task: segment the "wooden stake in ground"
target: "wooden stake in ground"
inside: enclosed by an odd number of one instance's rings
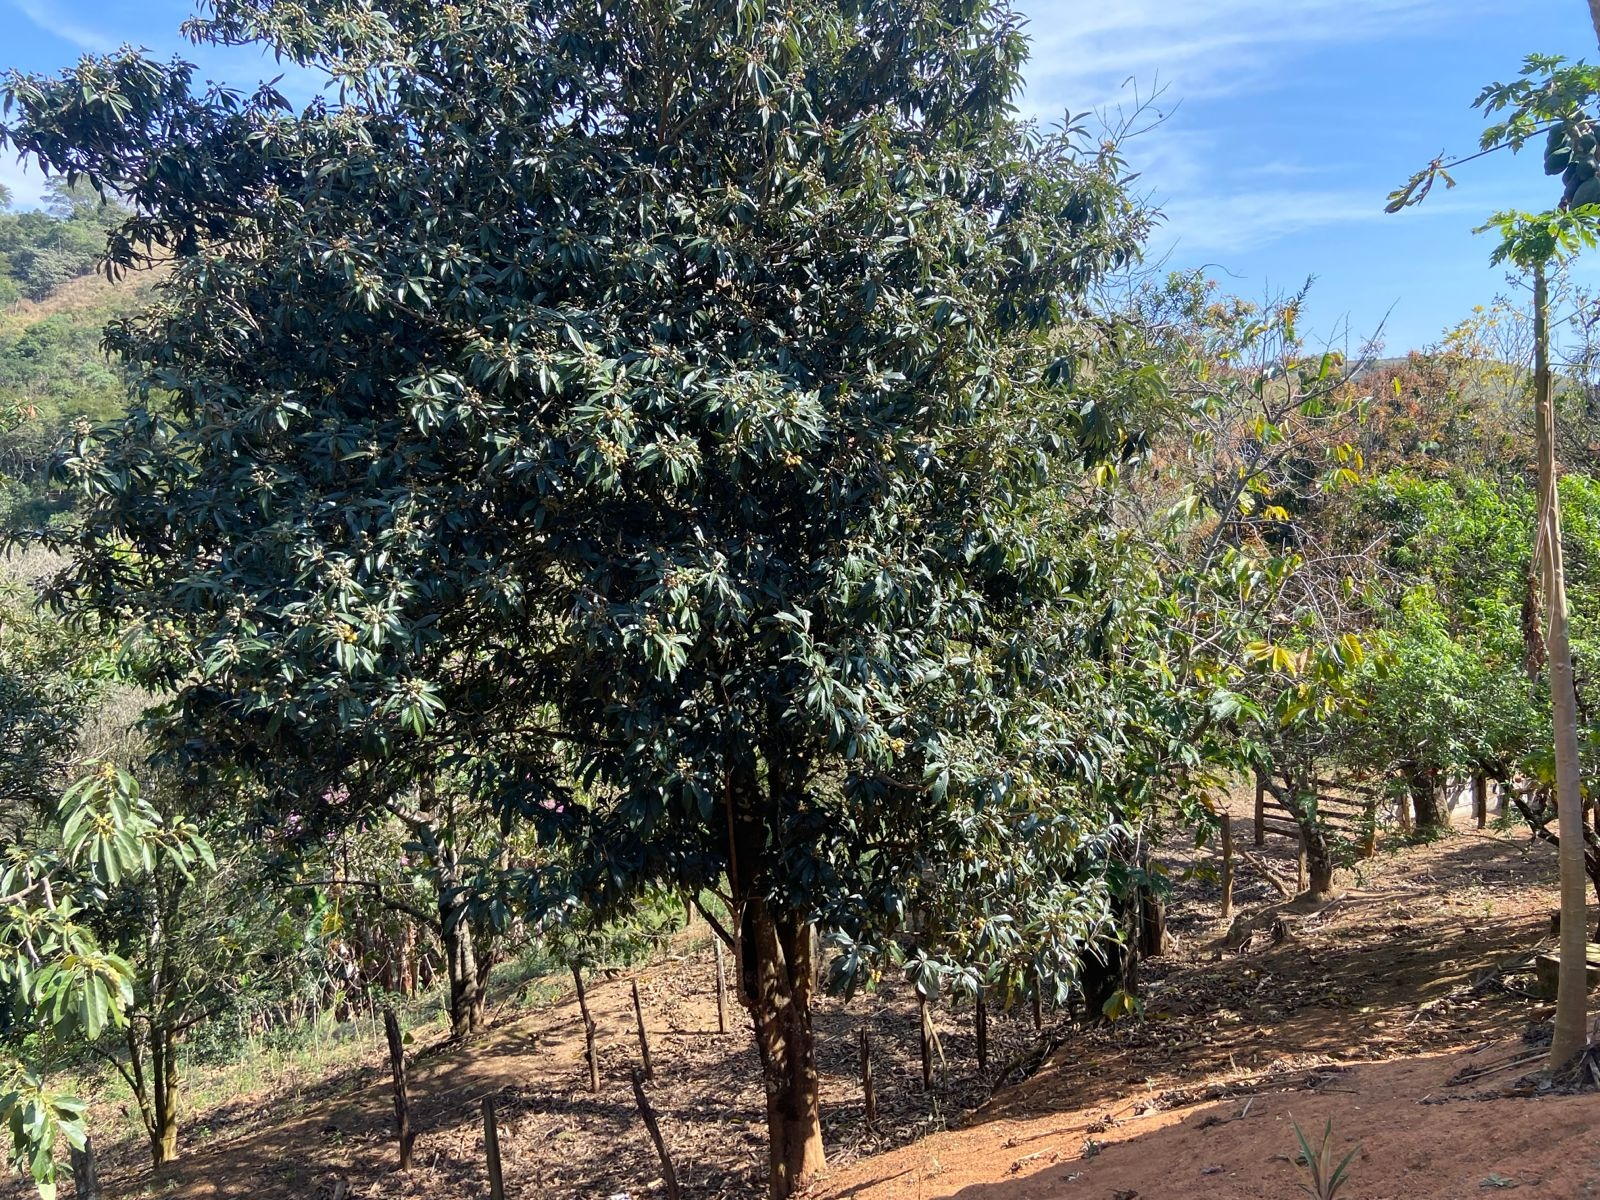
[[[1221,917],[1225,920],[1231,917],[1233,902],[1234,864],[1234,851],[1230,817],[1225,810],[1220,816],[1220,835],[1222,859],[1221,874],[1222,897],[1221,902]]]
[[[1482,775],[1473,777],[1472,784],[1474,810],[1477,828],[1482,829],[1486,828],[1488,816],[1488,783],[1486,778]]]
[[[1036,977],[1031,999],[1032,1021],[1036,1032],[1041,1032],[1043,1021],[1042,998],[1042,984]]]
[[[860,1031],[859,1061],[865,1108],[865,1118],[869,1123],[876,1121],[877,1113],[871,1054],[871,1031],[864,1023]]]
[[[491,1200],[504,1200],[505,1196],[494,1102],[492,1098],[485,1096],[482,1101],[482,1109],[486,1160],[489,1177]]]
[[[1552,698],[1559,846],[1561,923],[1559,980],[1549,1064],[1552,1070],[1566,1064],[1587,1042],[1587,946],[1583,803],[1581,789],[1575,690],[1569,637],[1555,452],[1555,419],[1548,341],[1548,291],[1544,263],[1539,263],[1534,274],[1535,395],[1539,485],[1538,521],[1535,559],[1542,576],[1549,685]]]
[[[636,1104],[657,1152],[662,1168],[667,1200],[679,1200],[680,1195],[674,1167],[659,1127],[657,1118],[646,1096],[643,1085],[644,1081],[642,1073],[636,1068],[632,1073],[632,1085]]]
[[[636,1018],[637,1029],[640,1046],[643,1076],[646,1081],[654,1081],[654,1076],[646,1027],[642,1011],[642,1005],[638,983],[636,979],[632,981],[632,1000]]]
[[[571,969],[574,978],[577,998],[585,1035],[585,1054],[589,1073],[591,1094],[600,1092],[600,1082],[596,1040],[597,1028],[588,1008],[581,966],[573,965]]]
[[[727,1000],[723,945],[721,939],[713,935],[716,979],[716,997],[719,1034],[727,1034]]]
[[[1255,777],[1254,841],[1256,847],[1263,847],[1265,843],[1265,781],[1258,770]]]
[[[977,1062],[980,1075],[986,1073],[988,1054],[988,1025],[986,1001],[981,989],[976,999],[975,1012],[975,1029]]]
[[[384,1013],[384,1023],[392,1075],[394,1106],[399,1147],[399,1166],[402,1171],[410,1169],[415,1135],[410,1125],[403,1041],[398,1020],[392,1008],[385,1008]]]
[[[922,1080],[925,1092],[931,1090],[932,1076],[932,1054],[931,1019],[929,1013],[929,1006],[927,998],[919,995],[918,1004],[920,1027],[920,1043]]]

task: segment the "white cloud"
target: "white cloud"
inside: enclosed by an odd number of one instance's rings
[[[11,0],[12,6],[39,28],[83,50],[93,53],[108,53],[116,48],[117,40],[62,13],[54,0]]]
[[[1032,55],[1023,107],[1043,120],[1093,109],[1115,127],[1118,114],[1162,89],[1153,106],[1167,118],[1124,147],[1167,219],[1153,239],[1154,248],[1175,248],[1185,257],[1238,254],[1306,231],[1379,220],[1390,182],[1365,180],[1373,164],[1335,164],[1290,130],[1276,128],[1271,94],[1320,60],[1322,65],[1358,46],[1391,39],[1425,37],[1429,31],[1489,9],[1490,0],[1162,0],[1102,0],[1095,6],[1060,0],[1018,0],[1031,17]],[[1441,214],[1457,207],[1439,197],[1429,201],[1428,211]]]
[[[1487,7],[1489,0],[1258,0],[1107,0],[1093,6],[1064,0],[1022,0],[1031,20],[1033,49],[1026,106],[1041,115],[1100,108],[1125,99],[1124,83],[1131,78],[1148,88],[1157,79],[1170,86],[1169,96],[1188,100],[1249,91],[1289,70],[1294,60],[1338,46],[1415,32]]]

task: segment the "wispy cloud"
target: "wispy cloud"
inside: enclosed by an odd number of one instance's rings
[[[1124,83],[1131,78],[1148,86],[1157,79],[1170,86],[1169,95],[1190,100],[1250,90],[1290,70],[1296,61],[1337,46],[1411,33],[1486,7],[1490,0],[1301,0],[1297,3],[1267,0],[1108,0],[1092,6],[1058,0],[1038,0],[1025,6],[1032,18],[1033,58],[1029,73],[1028,106],[1041,114],[1101,107],[1125,99]]]
[[[1362,178],[1371,165],[1333,164],[1326,139],[1309,140],[1276,120],[1273,95],[1308,70],[1326,71],[1329,62],[1385,40],[1414,39],[1488,8],[1491,0],[1173,0],[1104,0],[1091,6],[1062,0],[1020,0],[1031,19],[1033,51],[1024,106],[1045,121],[1065,111],[1100,111],[1115,127],[1118,115],[1160,90],[1152,108],[1167,118],[1124,147],[1166,219],[1153,246],[1174,249],[1184,258],[1237,255],[1309,231],[1379,220],[1387,186]],[[1431,211],[1443,213],[1448,205],[1431,203]]]
[[[93,53],[106,53],[116,48],[117,40],[62,12],[54,0],[10,0],[11,6],[39,28],[83,50]]]

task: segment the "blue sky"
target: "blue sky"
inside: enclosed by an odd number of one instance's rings
[[[1125,146],[1146,190],[1168,215],[1150,253],[1176,267],[1205,267],[1225,287],[1253,298],[1294,287],[1315,275],[1308,324],[1321,335],[1358,341],[1380,328],[1390,353],[1422,345],[1503,286],[1503,272],[1488,267],[1489,239],[1471,233],[1486,213],[1505,206],[1545,207],[1554,191],[1533,157],[1493,156],[1462,170],[1458,188],[1398,217],[1381,213],[1386,193],[1436,152],[1472,150],[1483,120],[1469,105],[1483,82],[1512,75],[1530,50],[1596,58],[1594,33],[1578,0],[1017,0],[1030,19],[1035,52],[1024,106],[1042,119],[1057,119],[1063,110],[1109,112],[1160,85],[1165,121]],[[211,78],[249,85],[278,71],[252,51],[186,47],[176,32],[191,5],[168,0],[0,0],[0,67],[53,71],[128,41],[166,54],[181,49]],[[38,177],[0,161],[0,179],[25,203],[38,192]]]

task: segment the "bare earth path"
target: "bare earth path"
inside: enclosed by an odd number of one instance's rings
[[[940,1012],[949,1090],[933,1097],[922,1094],[913,1007],[902,993],[826,1005],[819,1017],[827,1133],[833,1165],[815,1200],[1285,1198],[1298,1195],[1292,1117],[1316,1139],[1330,1118],[1337,1147],[1360,1147],[1343,1200],[1459,1200],[1507,1189],[1552,1200],[1600,1196],[1600,1097],[1504,1094],[1531,1067],[1542,1007],[1527,995],[1531,952],[1549,942],[1553,854],[1518,837],[1469,833],[1369,861],[1340,900],[1317,913],[1268,913],[1241,944],[1216,917],[1215,884],[1194,876],[1179,883],[1172,911],[1178,950],[1146,967],[1145,1019],[1077,1032],[1060,1013],[1055,1050],[1036,1074],[995,1091],[976,1075],[969,1012]],[[469,1054],[436,1042],[419,1045],[410,1085],[420,1131],[415,1169],[396,1172],[386,1074],[376,1056],[286,1120],[247,1102],[205,1116],[211,1138],[157,1177],[140,1164],[136,1143],[108,1155],[108,1196],[351,1200],[385,1196],[459,1200],[488,1196],[477,1102],[497,1097],[508,1195],[514,1200],[659,1196],[658,1168],[633,1108],[626,1076],[638,1059],[626,980],[597,983],[590,999],[601,1027],[602,1092],[588,1094],[576,1011],[570,1000],[505,1022]],[[693,953],[639,973],[659,1077],[651,1089],[687,1198],[762,1196],[763,1133],[758,1072],[743,1014],[731,1012],[729,1035],[717,1035],[707,953]],[[880,1122],[866,1126],[855,1070],[857,1032],[865,1019],[877,1040]],[[1032,1025],[1019,1015],[993,1023],[994,1063],[1026,1061]],[[1249,872],[1239,879],[1239,911],[1263,914],[1277,896]],[[1283,871],[1282,842],[1266,851]]]

